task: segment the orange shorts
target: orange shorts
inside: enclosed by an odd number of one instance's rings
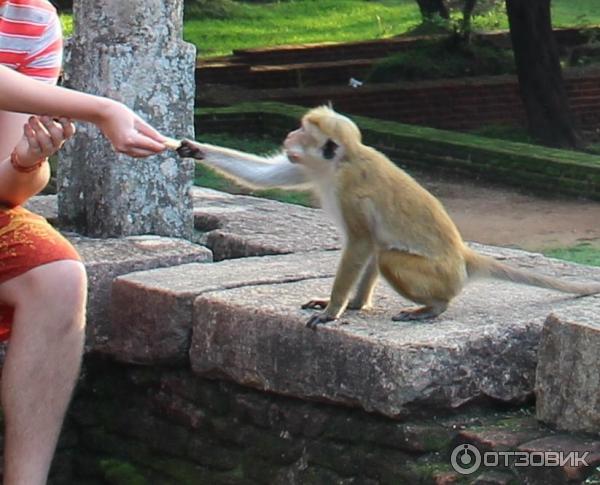
[[[8,208],[0,205],[0,284],[5,282],[30,270],[45,264],[62,260],[75,260],[80,261],[80,257],[72,245],[49,224],[46,219],[19,206],[12,208]],[[0,342],[9,339],[13,319],[14,307],[0,303]]]

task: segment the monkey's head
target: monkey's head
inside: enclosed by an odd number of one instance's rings
[[[293,163],[299,163],[311,168],[319,170],[326,168],[334,168],[347,157],[351,157],[361,144],[361,134],[359,129],[349,118],[337,113],[329,107],[323,106],[309,111],[302,119],[300,128],[289,133],[284,143],[284,148],[289,159]]]

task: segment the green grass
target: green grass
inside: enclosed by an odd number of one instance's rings
[[[65,36],[69,36],[72,35],[73,31],[73,18],[72,14],[68,14],[62,13],[64,14],[60,14],[60,17],[64,34]]]
[[[228,19],[193,19],[186,22],[184,30],[184,38],[198,47],[201,56],[210,56],[228,54],[234,49],[331,41],[340,42],[388,37],[415,28],[420,22],[420,16],[416,2],[412,0],[367,1],[363,0],[299,0],[291,2],[282,2],[262,4],[240,4],[235,12],[235,17]]]
[[[475,135],[484,137],[529,144],[535,144],[535,141],[531,137],[525,128],[521,128],[513,125],[487,125],[471,131],[469,132]]]
[[[547,256],[574,262],[581,264],[596,266],[600,266],[600,247],[597,245],[593,245],[588,243],[584,243],[573,247],[565,248],[559,248],[544,250],[543,253]]]
[[[194,181],[196,185],[230,193],[251,195],[309,207],[315,206],[314,197],[311,192],[301,191],[276,189],[262,190],[250,190],[236,183],[197,162]],[[273,153],[279,149],[279,145],[268,139],[254,136],[243,137],[227,134],[207,134],[202,135],[202,142],[233,148],[251,153],[264,154]]]
[[[197,45],[200,55],[205,56],[228,54],[234,49],[330,41],[341,42],[389,37],[413,31],[420,23],[420,14],[415,0],[390,0],[378,1],[356,0],[298,0],[287,2],[275,2],[264,4],[239,4],[234,10],[230,19],[191,19],[187,21],[184,30],[186,40]],[[554,26],[565,27],[595,25],[600,24],[600,11],[597,0],[553,0]],[[474,30],[508,29],[508,22],[503,8],[499,8],[473,18]]]
[[[295,1],[260,3],[253,4],[228,1],[224,9],[213,8],[210,15],[187,19],[184,26],[184,38],[197,46],[201,56],[211,56],[229,54],[234,49],[331,41],[342,42],[390,37],[413,31],[421,22],[420,14],[415,0],[295,0]],[[580,27],[600,24],[600,11],[597,0],[553,0],[553,22],[556,27]],[[504,9],[501,7],[473,18],[473,29],[478,30],[507,29],[508,24]],[[61,14],[66,35],[71,35],[73,27],[71,14]]]

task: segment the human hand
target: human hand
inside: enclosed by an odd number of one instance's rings
[[[72,137],[75,132],[75,125],[69,120],[65,118],[61,118],[56,121],[47,116],[31,116],[28,121],[24,126],[24,135],[18,143],[14,151],[18,160],[18,165],[24,168],[33,167],[43,160],[57,152],[68,138]]]
[[[107,104],[100,117],[96,123],[102,132],[110,141],[115,151],[126,154],[133,157],[145,157],[159,153],[166,149],[164,142],[167,139],[123,104],[111,100],[107,100]]]

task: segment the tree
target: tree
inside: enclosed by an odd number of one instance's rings
[[[527,116],[530,134],[540,142],[548,146],[575,148],[580,146],[580,138],[575,127],[569,106],[560,63],[557,43],[552,30],[550,0],[506,0],[506,5],[510,28],[510,32],[518,75],[521,95]]]
[[[444,0],[416,0],[420,9],[423,20],[426,21],[433,19],[437,15],[444,19],[449,19],[449,9]]]

